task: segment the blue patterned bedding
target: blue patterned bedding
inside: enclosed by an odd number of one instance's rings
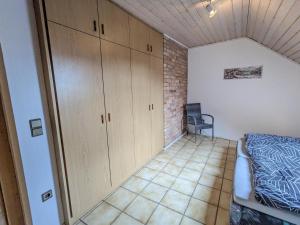
[[[284,209],[295,213],[300,214],[300,138],[285,137],[273,135],[255,134],[246,134],[246,143],[253,167],[253,173],[256,199],[260,202],[268,206]]]

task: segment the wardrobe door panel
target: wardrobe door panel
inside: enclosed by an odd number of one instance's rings
[[[55,84],[59,114],[65,164],[69,193],[71,208],[73,217],[78,218],[97,204],[109,192],[111,187],[110,180],[106,127],[105,121],[101,121],[101,116],[105,114],[102,86],[101,61],[100,50],[100,42],[98,38],[49,22],[49,31]]]
[[[151,122],[152,120],[152,155],[156,155],[157,153],[161,151],[164,145],[164,136],[163,131],[164,127],[163,108],[163,60],[155,57],[151,57],[151,64],[150,68],[151,74],[151,104],[152,112],[151,110],[152,117]]]
[[[101,32],[100,34],[101,38],[129,47],[129,16],[126,11],[123,10],[119,7],[113,3],[107,0],[99,0],[99,4],[98,2],[99,7],[101,28]]]
[[[137,168],[143,166],[151,157],[151,109],[150,100],[151,102],[150,93],[150,56],[146,54],[133,50],[131,50],[131,54],[132,82],[133,101],[134,123],[135,149]]]
[[[150,28],[142,22],[139,20],[131,16],[129,17],[130,33],[130,46],[131,48],[142,52],[149,53],[150,53],[149,36],[149,32]]]
[[[161,58],[163,58],[163,35],[160,33],[152,29],[150,29],[150,39],[151,51],[151,55]]]
[[[93,35],[99,36],[97,4],[97,0],[45,0],[47,19],[54,22],[64,25],[83,32]]]
[[[109,150],[111,170],[111,174],[113,187],[120,185],[125,180],[133,173],[135,168],[134,147],[133,124],[132,99],[131,84],[130,57],[130,49],[101,39],[102,58],[104,85],[107,119],[107,123]]]

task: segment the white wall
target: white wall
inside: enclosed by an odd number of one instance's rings
[[[50,159],[49,148],[46,131],[44,130],[44,135],[38,137],[32,138],[30,133],[29,124],[29,120],[33,118],[42,118],[44,128],[45,122],[38,77],[41,67],[40,56],[38,53],[38,43],[34,17],[33,6],[31,0],[0,0],[0,39],[12,103],[13,110],[23,165],[33,223],[35,225],[59,225],[59,219],[57,203],[54,188],[54,181]],[[49,189],[53,189],[54,197],[46,202],[42,203],[41,194]]]
[[[203,112],[213,114],[215,118],[216,136],[232,139],[237,139],[247,132],[259,132],[283,135],[300,136],[300,65],[293,62],[257,43],[246,38],[189,49],[188,62],[188,102],[202,102]],[[263,65],[263,79],[223,80],[224,69],[229,68],[255,66],[258,65]]]

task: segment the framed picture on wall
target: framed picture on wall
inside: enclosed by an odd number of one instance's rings
[[[224,78],[225,80],[230,79],[258,79],[262,78],[262,76],[263,66],[248,66],[250,67],[237,68],[225,69],[224,72]]]

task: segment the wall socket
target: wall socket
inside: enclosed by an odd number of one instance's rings
[[[42,194],[42,202],[44,202],[48,200],[53,197],[53,195],[52,190],[50,190]]]

